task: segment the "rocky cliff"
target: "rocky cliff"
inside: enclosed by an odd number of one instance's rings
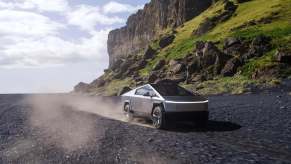
[[[98,95],[118,95],[124,86],[135,87],[165,79],[169,79],[177,82],[190,90],[197,91],[203,94],[210,94],[229,93],[238,94],[276,85],[287,78],[291,78],[291,5],[290,0],[269,0],[267,4],[265,0],[213,0],[163,0],[152,0],[144,9],[129,17],[126,27],[112,31],[109,35],[108,48],[110,59],[110,68],[106,70],[103,75],[89,84],[81,83],[75,87],[75,92],[83,92]]]
[[[160,32],[167,28],[174,28],[180,25],[198,15],[206,9],[212,4],[212,0],[152,0],[151,2],[145,5],[144,9],[139,11],[128,18],[126,26],[115,30],[111,31],[108,37],[108,50],[110,61],[110,67],[118,59],[126,56],[135,54],[146,48],[150,42],[157,38],[159,33]]]

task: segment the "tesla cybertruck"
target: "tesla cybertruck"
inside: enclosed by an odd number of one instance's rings
[[[144,118],[151,119],[154,127],[158,129],[162,129],[166,128],[167,124],[172,121],[192,121],[198,125],[202,126],[206,125],[209,117],[208,106],[208,100],[200,95],[193,93],[181,87],[174,82],[165,80],[154,84],[147,84],[132,90],[122,95],[123,109],[128,120],[131,121],[135,117],[140,117]]]

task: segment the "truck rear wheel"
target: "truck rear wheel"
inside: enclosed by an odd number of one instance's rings
[[[133,120],[133,115],[131,111],[130,110],[130,106],[128,103],[124,105],[124,110],[127,122],[128,121],[129,122]]]

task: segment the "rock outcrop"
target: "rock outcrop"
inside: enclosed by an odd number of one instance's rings
[[[281,49],[277,50],[276,54],[278,62],[283,63],[291,64],[291,50],[284,49]]]
[[[131,87],[126,86],[124,87],[118,92],[117,96],[120,96],[127,92],[128,92],[133,89],[129,88]]]
[[[110,67],[112,67],[117,60],[121,57],[129,55],[134,55],[139,52],[143,49],[147,48],[150,42],[157,38],[158,32],[163,29],[176,27],[180,25],[198,15],[206,9],[212,4],[212,0],[152,0],[150,3],[146,4],[143,10],[139,10],[136,14],[133,15],[128,18],[126,26],[119,29],[114,30],[109,33],[108,40],[108,47],[109,59]]]
[[[204,43],[202,42],[197,42],[196,45],[197,50],[196,54],[199,58],[202,68],[207,68],[212,66],[213,68],[213,69],[212,73],[217,74],[219,74],[221,70],[227,61],[230,57],[229,55],[225,54],[218,49],[214,44],[215,43],[209,42]]]
[[[242,65],[242,63],[239,58],[235,58],[237,57],[230,59],[226,64],[221,72],[222,75],[224,76],[228,76],[230,77],[234,75],[237,71],[238,67]]]
[[[223,52],[226,54],[233,56],[241,56],[247,53],[249,48],[249,43],[248,43],[242,39],[241,38],[237,38],[229,37],[231,38],[226,38],[224,41]]]
[[[162,37],[159,43],[159,46],[162,48],[164,48],[171,44],[174,40],[175,39],[175,35],[171,34],[173,35],[170,35]]]
[[[107,94],[106,89],[111,86],[110,95],[119,95],[134,87],[149,83],[153,83],[165,79],[169,79],[177,83],[180,83],[197,86],[198,90],[204,87],[201,82],[210,80],[210,87],[214,81],[224,77],[231,77],[235,76],[239,77],[268,80],[268,78],[283,78],[290,77],[291,54],[288,45],[280,46],[276,45],[273,35],[256,33],[249,36],[244,34],[243,28],[260,24],[269,24],[279,16],[277,10],[260,18],[242,22],[237,26],[230,27],[228,31],[235,32],[230,35],[219,35],[215,33],[217,28],[221,23],[236,19],[241,12],[240,5],[246,5],[249,0],[168,0],[151,0],[151,2],[145,5],[144,9],[129,17],[125,27],[111,31],[108,37],[109,68],[105,70],[103,75],[96,80],[89,84],[81,83],[74,88],[76,92],[89,92],[99,93],[103,92]],[[183,24],[208,8],[206,14],[213,10],[213,14],[200,20],[200,16],[197,25],[193,30],[193,22]],[[215,28],[213,37],[209,32]],[[276,48],[277,50],[276,54],[271,54]],[[205,34],[210,34],[205,37],[202,36]],[[117,89],[122,88],[119,93]]]
[[[204,22],[199,25],[198,29],[197,29],[193,31],[193,35],[201,36],[202,35],[213,29],[217,24],[225,21],[229,19],[235,12],[237,8],[237,4],[236,6],[232,1],[226,0],[223,2],[225,3],[224,10],[225,11],[221,11],[218,15],[216,15],[210,18],[207,18]]]
[[[255,57],[260,57],[264,54],[272,49],[271,42],[272,39],[270,37],[263,35],[258,35],[253,39],[251,44],[250,44],[248,53],[247,53],[243,56],[245,60],[248,59]]]
[[[74,91],[78,93],[82,93],[87,92],[89,88],[89,84],[82,82],[81,82],[74,87]]]

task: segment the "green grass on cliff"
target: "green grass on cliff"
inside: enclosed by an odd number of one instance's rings
[[[219,94],[225,93],[236,94],[241,94],[250,91],[250,86],[255,84],[258,83],[254,80],[250,80],[244,76],[238,75],[233,76],[235,77],[225,77],[217,78],[213,80],[206,81],[199,84],[193,88],[194,87],[193,85],[183,86],[191,90],[199,92],[199,93],[204,95]]]
[[[198,88],[199,92],[206,94],[228,93],[239,94],[248,90],[248,86],[252,85],[265,83],[265,81],[253,80],[250,78],[256,69],[262,68],[275,65],[274,58],[275,51],[279,47],[291,47],[291,0],[253,0],[249,2],[240,3],[234,15],[228,20],[219,24],[213,29],[202,36],[196,36],[192,35],[193,31],[197,29],[200,24],[205,21],[206,18],[211,18],[224,10],[223,0],[220,0],[194,19],[184,23],[184,25],[176,29],[176,37],[173,43],[164,49],[160,49],[158,44],[159,40],[155,40],[151,45],[153,48],[158,50],[157,57],[151,60],[147,66],[139,72],[141,76],[148,76],[157,62],[162,59],[168,60],[186,57],[186,55],[195,51],[195,42],[200,40],[205,41],[213,41],[219,43],[218,47],[222,47],[223,40],[228,37],[243,37],[250,40],[259,34],[263,34],[272,37],[272,42],[273,50],[261,57],[252,59],[242,67],[240,68],[241,74],[233,77],[218,77],[214,80],[207,81],[202,83],[197,86],[190,85],[186,85],[187,88],[195,89]],[[114,81],[109,84],[108,89],[109,94],[116,92],[116,88],[120,88],[123,85],[127,85],[133,82],[129,80],[121,81]],[[274,15],[275,16],[271,23],[263,24],[259,24],[242,28],[237,28],[252,21],[256,22]],[[279,82],[275,79],[269,79],[267,83],[270,84],[276,84]],[[167,29],[163,33],[169,33],[173,30]],[[291,73],[291,68],[289,73],[286,69],[286,74]],[[278,13],[277,15],[273,13]]]
[[[268,35],[273,38],[274,45],[279,46],[290,43],[291,41],[290,34],[291,36],[291,0],[255,0],[248,2],[240,4],[238,8],[233,17],[226,21],[217,25],[214,29],[202,36],[198,37],[191,34],[206,18],[214,17],[218,12],[222,11],[224,6],[221,0],[197,17],[187,22],[181,27],[177,29],[176,38],[172,44],[165,48],[161,50],[157,58],[153,59],[150,63],[145,69],[141,70],[141,75],[147,76],[159,59],[165,59],[169,60],[171,59],[182,58],[193,51],[195,47],[194,45],[196,41],[201,40],[222,41],[224,38],[232,36],[249,38],[250,39],[260,34]],[[233,30],[251,21],[258,21],[264,18],[270,17],[273,13],[280,13],[273,19],[272,23],[266,24],[260,24],[253,26],[245,28]]]
[[[244,65],[241,69],[243,75],[249,78],[251,78],[252,75],[255,70],[269,67],[277,65],[277,62],[275,60],[275,56],[276,50],[273,50],[263,56],[259,58],[255,58],[251,59],[248,63]]]
[[[113,96],[120,91],[121,88],[125,86],[131,86],[133,83],[132,79],[128,78],[127,79],[121,80],[114,80],[109,83],[110,84],[106,86],[105,90],[106,95],[110,95],[110,96],[114,95]]]
[[[148,66],[139,72],[143,76],[148,76],[151,71],[152,70],[154,65],[161,59],[168,59],[166,60],[181,58],[185,56],[193,51],[194,44],[195,42],[194,41],[199,39],[197,37],[193,37],[192,34],[193,30],[198,28],[199,24],[203,22],[205,18],[214,16],[216,12],[223,9],[223,4],[222,2],[218,2],[207,10],[197,17],[190,21],[185,23],[182,27],[176,29],[177,32],[176,37],[173,43],[167,47],[159,51],[159,53],[156,58],[155,58],[147,65]],[[152,44],[157,50],[158,48],[158,41],[154,41]]]
[[[250,92],[252,87],[257,86],[261,88],[265,88],[277,86],[279,83],[280,85],[280,80],[274,78],[266,79],[260,79],[254,80],[240,74],[238,74],[232,77],[218,77],[212,80],[207,81],[199,83],[198,85],[187,84],[181,85],[191,91],[197,92],[203,95],[207,95],[226,94],[242,94],[248,92]]]
[[[131,86],[135,83],[129,78],[127,78],[123,80],[116,79],[111,81],[103,87],[98,88],[94,88],[90,90],[90,94],[95,95],[116,96],[116,95],[120,90],[122,87],[127,86]]]

